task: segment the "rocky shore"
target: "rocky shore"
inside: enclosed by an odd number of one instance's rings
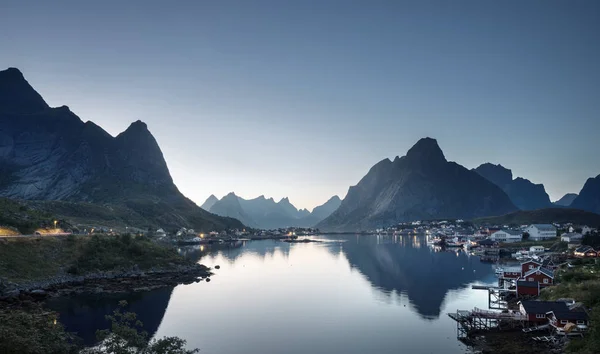
[[[181,284],[188,284],[207,279],[212,274],[208,267],[198,264],[191,265],[174,265],[163,268],[153,268],[146,270],[140,270],[136,267],[127,270],[90,273],[82,276],[64,275],[55,277],[41,281],[23,283],[19,284],[8,282],[0,282],[0,302],[11,302],[24,298],[43,299],[48,297],[70,295],[85,293],[118,293],[144,291]]]

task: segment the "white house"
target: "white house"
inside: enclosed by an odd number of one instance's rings
[[[542,240],[556,238],[557,234],[556,227],[550,224],[533,224],[529,226],[524,230],[531,236],[529,238],[532,240]]]
[[[566,233],[562,235],[561,236],[561,241],[570,243],[571,242],[577,241],[581,241],[583,236],[582,234],[578,233]]]
[[[531,246],[529,250],[530,253],[541,253],[545,251],[545,250],[544,246]]]
[[[157,237],[162,238],[160,237],[164,237],[166,236],[166,232],[161,228],[157,230],[156,231],[155,233]]]
[[[490,236],[490,239],[497,242],[518,242],[522,240],[522,232],[518,230],[504,229],[492,233]]]

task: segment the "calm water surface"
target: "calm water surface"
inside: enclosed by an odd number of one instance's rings
[[[198,347],[203,354],[322,353],[465,353],[466,347],[456,340],[456,324],[445,314],[460,309],[487,308],[487,291],[470,290],[471,284],[495,284],[493,266],[461,252],[437,252],[426,245],[424,236],[379,236],[334,235],[318,237],[323,243],[292,244],[271,240],[243,242],[233,245],[207,245],[181,248],[181,252],[209,266],[221,265],[209,283],[203,282],[128,296],[108,297],[83,296],[55,301],[50,305],[61,312],[61,319],[69,330],[77,331],[89,343],[93,341],[95,330],[105,326],[103,315],[113,310],[119,300],[125,298],[144,323],[147,331],[156,336],[178,336],[187,340],[189,347]]]

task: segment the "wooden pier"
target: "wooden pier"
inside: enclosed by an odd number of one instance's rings
[[[504,284],[508,283],[501,282],[501,286],[472,285],[472,289],[477,290],[488,290],[488,306],[490,309],[501,310],[508,310],[508,302],[504,300],[505,296],[510,293],[516,290],[511,290]]]
[[[474,333],[478,331],[497,329],[499,330],[507,327],[511,328],[524,327],[528,317],[517,312],[499,312],[483,310],[476,308],[473,311],[459,310],[455,313],[448,313],[448,316],[457,322],[457,337],[460,339],[466,339]]]

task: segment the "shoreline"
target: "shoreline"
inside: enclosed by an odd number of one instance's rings
[[[20,298],[27,297],[40,300],[50,297],[66,296],[87,293],[122,293],[146,291],[169,286],[199,282],[208,278],[213,274],[208,267],[200,264],[182,265],[165,268],[152,268],[148,270],[133,269],[122,271],[95,272],[81,276],[66,275],[53,277],[49,279],[28,282],[19,284],[8,282],[4,284],[5,288],[0,291],[0,302],[12,302]]]

